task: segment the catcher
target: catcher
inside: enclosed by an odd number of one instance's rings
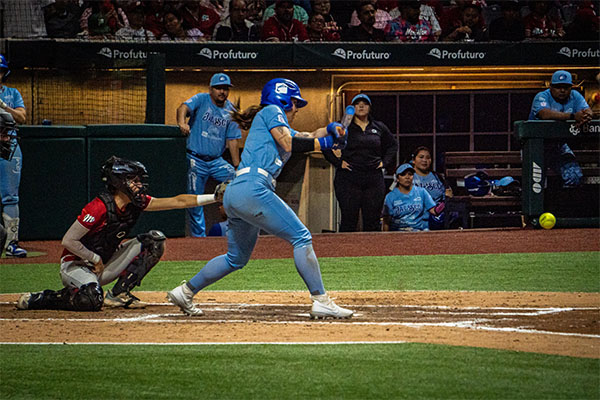
[[[65,248],[62,254],[60,273],[64,288],[58,291],[49,290],[22,294],[17,303],[17,309],[58,309],[78,311],[99,311],[103,305],[109,307],[142,308],[146,305],[130,292],[135,286],[139,286],[142,280],[158,262],[163,254],[166,236],[158,230],[153,230],[121,243],[133,227],[143,211],[158,211],[202,206],[222,200],[225,185],[218,186],[215,194],[192,195],[182,194],[167,198],[152,197],[146,194],[148,173],[142,163],[111,156],[102,167],[102,177],[107,189],[87,204],[62,239],[62,244]],[[117,279],[113,288],[104,294],[101,287]]]

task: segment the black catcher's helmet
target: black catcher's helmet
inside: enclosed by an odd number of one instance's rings
[[[7,160],[11,160],[15,151],[17,147],[18,140],[16,123],[12,115],[4,110],[0,108],[0,157]]]
[[[134,205],[139,207],[143,205],[148,186],[147,182],[148,176],[147,170],[143,164],[139,162],[120,158],[112,155],[102,166],[102,180],[105,184],[108,190],[112,192],[118,190],[126,194],[130,199]]]

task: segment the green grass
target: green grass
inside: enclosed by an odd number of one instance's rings
[[[326,289],[331,290],[448,290],[499,291],[561,291],[600,292],[600,252],[572,252],[568,253],[527,253],[505,254],[364,257],[332,258],[321,258],[320,262]],[[208,290],[305,290],[305,286],[298,274],[291,259],[273,259],[269,260],[252,260],[244,269],[231,274],[208,288]],[[15,265],[0,265],[0,293],[12,293],[61,287],[58,264],[37,264]],[[194,261],[177,262],[163,261],[145,278],[139,290],[167,290],[179,284],[182,279],[189,279],[204,266],[206,262]]]
[[[424,398],[459,399],[598,399],[598,377],[600,373],[598,360],[449,346],[418,344],[372,344],[368,345],[229,345],[207,346],[144,346],[68,345],[36,346],[8,345],[0,346],[2,362],[2,398],[107,399],[297,399],[301,398],[338,399]]]
[[[600,360],[475,348],[411,343],[407,344],[332,345],[212,345],[192,346],[64,345],[0,345],[0,398],[33,399],[228,399],[292,399],[307,398],[330,399],[403,399],[437,398],[442,399],[600,399]],[[600,252],[582,252],[578,253],[551,253],[331,258],[320,258],[325,285],[330,290],[499,290],[600,292]],[[246,267],[211,286],[209,290],[306,290],[290,259],[254,260]],[[58,264],[1,264],[0,269],[0,293],[11,293],[61,287]],[[145,279],[140,290],[167,290],[195,274],[206,262],[161,262]]]

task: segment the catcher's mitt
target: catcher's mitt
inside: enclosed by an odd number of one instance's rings
[[[231,181],[224,181],[226,182],[219,183],[216,187],[214,194],[215,200],[217,202],[222,203],[223,201],[224,194],[227,186]]]

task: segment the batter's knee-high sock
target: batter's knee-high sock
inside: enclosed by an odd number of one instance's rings
[[[225,255],[221,255],[210,260],[187,284],[188,286],[195,294],[207,286],[219,280],[235,270],[235,269],[230,266]]]
[[[6,242],[6,246],[13,241],[18,241],[19,225],[19,217],[12,217],[4,211],[2,215],[7,235]]]
[[[310,292],[313,295],[321,295],[326,293],[324,287],[319,264],[315,253],[312,244],[311,244],[294,248],[294,259],[297,270],[301,276]]]

